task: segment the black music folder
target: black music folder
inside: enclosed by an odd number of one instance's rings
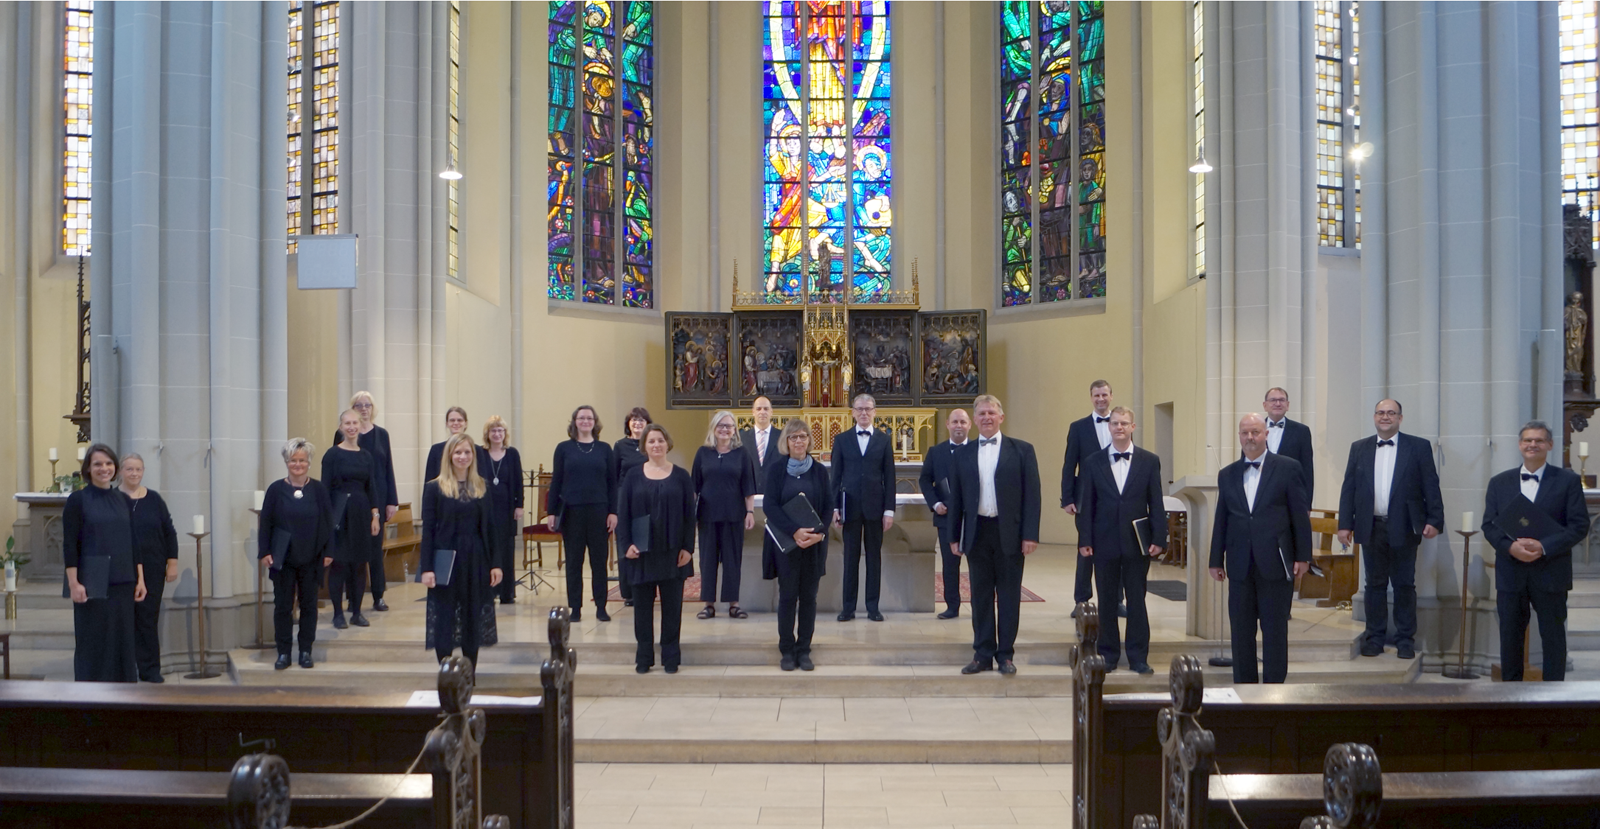
[[[109,594],[109,582],[111,562],[111,556],[96,556],[92,555],[80,557],[79,576],[80,583],[86,588],[87,598],[93,600],[106,599]]]
[[[808,528],[817,533],[826,533],[826,523],[817,514],[804,493],[800,493],[781,506],[786,515],[800,528]],[[800,547],[792,536],[782,536],[773,530],[769,521],[767,531],[783,553],[791,553]]]
[[[647,514],[634,517],[631,522],[630,526],[632,537],[631,543],[641,554],[649,552],[651,531],[651,516]]]
[[[434,570],[437,587],[446,587],[450,585],[457,553],[454,549],[435,549]]]
[[[1496,517],[1494,523],[1511,538],[1546,538],[1563,532],[1564,527],[1520,493],[1512,499]]]
[[[333,524],[333,530],[337,532],[343,530],[348,504],[351,496],[350,492],[341,492],[334,493],[332,506]]]

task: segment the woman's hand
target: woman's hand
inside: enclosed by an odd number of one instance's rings
[[[755,521],[753,512],[747,511],[744,522],[744,528],[747,530],[753,529]]]
[[[680,550],[677,563],[677,566],[681,567],[689,564],[691,560],[691,554],[689,550]]]
[[[332,565],[334,560],[332,557],[323,557],[323,563],[326,568]]]
[[[166,561],[165,582],[172,583],[177,580],[179,572],[178,559],[174,558]]]
[[[398,511],[398,505],[387,505],[386,509],[385,522],[393,520]]]
[[[636,545],[630,545],[625,553],[625,557],[629,559],[638,559],[640,556],[640,552]]]
[[[273,555],[269,554],[260,558],[266,564],[269,569],[273,567],[274,562]]]
[[[499,568],[493,568],[490,572],[490,577],[491,587],[499,586],[503,578],[503,571]]]
[[[550,531],[557,531],[558,527],[558,516],[554,514],[548,514],[545,519],[545,524]]]
[[[84,603],[88,601],[87,591],[85,587],[79,582],[72,580],[69,585],[69,589],[71,598],[74,603]]]
[[[521,521],[524,515],[524,508],[515,508],[513,511],[513,515],[514,519],[520,524]]]
[[[607,534],[614,533],[618,522],[618,518],[616,514],[608,514],[606,520]]]
[[[808,548],[822,541],[826,537],[807,528],[801,528],[794,533],[794,537],[798,545],[802,548]]]
[[[141,602],[147,597],[148,593],[146,586],[142,578],[136,583],[134,597],[136,602]]]
[[[437,586],[435,573],[432,571],[421,573],[421,583],[427,588],[433,588]]]
[[[375,537],[380,535],[381,531],[381,525],[376,510],[374,513],[371,524],[371,535]]]

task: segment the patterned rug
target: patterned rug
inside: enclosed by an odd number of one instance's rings
[[[701,588],[701,579],[697,574],[684,581],[684,596],[686,600],[698,602]],[[970,604],[971,598],[970,580],[965,572],[960,575],[960,598],[961,602]],[[944,605],[942,579],[936,575],[934,582],[934,601],[936,606]],[[1024,586],[1021,590],[1021,602],[1044,602],[1044,599]],[[613,586],[607,594],[608,602],[618,602],[622,601],[618,586]]]

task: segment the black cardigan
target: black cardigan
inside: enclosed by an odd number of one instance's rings
[[[617,470],[610,445],[594,440],[586,450],[573,438],[558,444],[554,454],[552,475],[547,498],[546,509],[548,514],[563,517],[565,506],[594,505],[605,504],[608,514],[616,514],[618,498]]]
[[[377,499],[372,506],[381,508],[385,506],[397,506],[399,503],[393,463],[393,452],[389,434],[383,427],[375,425],[372,430],[358,435],[358,446],[372,454],[375,468],[375,486]],[[342,432],[336,432],[330,447],[335,447],[344,440]],[[380,519],[387,522],[387,514],[380,514]]]
[[[128,584],[137,582],[131,524],[129,498],[116,487],[102,489],[91,484],[68,495],[63,511],[63,560],[65,568],[78,568],[84,556],[106,556],[111,558],[109,584]]]
[[[422,498],[422,520],[419,573],[433,572],[435,568],[435,553],[437,549],[456,549],[459,556],[464,554],[460,540],[464,537],[475,537],[481,555],[488,561],[492,561],[490,509],[488,498],[459,499],[457,503],[470,509],[445,509],[447,499],[441,491],[437,482],[433,481],[424,486]]]
[[[331,497],[326,486],[316,479],[308,479],[300,499],[294,498],[295,488],[284,479],[279,479],[270,484],[266,492],[259,518],[258,542],[258,559],[272,554],[274,534],[280,529],[290,532],[291,540],[287,556],[288,562],[275,560],[272,569],[282,569],[285,563],[320,563],[323,558],[331,556],[333,516]]]
[[[692,562],[681,567],[677,566],[677,557],[682,550],[693,551],[696,531],[694,490],[689,473],[675,465],[667,479],[656,481],[647,479],[642,465],[631,470],[621,489],[616,534],[619,561],[627,568],[629,579],[636,584],[693,576]],[[638,559],[628,559],[625,552],[633,545],[632,522],[634,516],[650,516],[651,530],[650,549],[642,553]],[[666,549],[655,549],[664,543]]]
[[[130,515],[133,537],[135,562],[154,566],[158,562],[165,569],[165,560],[178,559],[178,543],[174,524],[168,508],[161,496],[155,490],[147,488],[145,497],[136,501],[130,498]]]

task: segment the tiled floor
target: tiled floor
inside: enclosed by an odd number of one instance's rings
[[[993,765],[731,764],[669,765],[612,763],[577,765],[576,822],[585,829],[727,829],[756,826],[829,827],[894,827],[901,829],[980,829],[987,827],[1064,826],[1070,822],[1071,768],[1065,765]]]

